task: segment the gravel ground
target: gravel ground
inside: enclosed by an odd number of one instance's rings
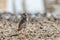
[[[57,21],[51,20],[49,20],[45,18],[41,19],[37,18],[39,19],[34,19],[34,21],[32,22],[28,22],[30,23],[26,25],[26,28],[23,28],[19,31],[17,31],[19,22],[7,21],[9,20],[4,19],[0,19],[0,40],[60,40],[60,22],[59,24],[60,20],[55,20]]]

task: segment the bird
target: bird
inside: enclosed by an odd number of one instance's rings
[[[18,27],[18,31],[22,29],[23,28],[25,28],[27,21],[27,17],[26,13],[23,13],[21,16],[22,18],[20,22],[19,23]]]

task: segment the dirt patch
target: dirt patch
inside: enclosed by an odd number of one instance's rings
[[[32,22],[31,22],[28,24],[27,24],[26,28],[22,28],[22,30],[18,31],[17,32],[19,22],[16,23],[14,22],[3,19],[0,21],[0,40],[59,40],[60,38],[60,23],[59,22],[60,20],[53,21],[46,19],[38,19],[36,22],[36,20]]]

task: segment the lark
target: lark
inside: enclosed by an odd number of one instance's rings
[[[18,27],[18,31],[21,30],[21,29],[26,27],[27,20],[27,16],[26,13],[24,13],[20,16],[22,16],[22,18],[20,22]]]

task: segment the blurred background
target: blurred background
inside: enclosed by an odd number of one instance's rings
[[[9,18],[14,17],[16,18],[17,17],[18,18],[20,19],[22,13],[26,12],[26,13],[31,14],[31,17],[35,17],[35,14],[45,14],[46,13],[46,17],[48,17],[48,18],[51,17],[51,15],[56,18],[55,18],[60,19],[60,0],[0,0],[0,14],[3,18],[9,19]],[[40,16],[40,15],[39,16]],[[16,17],[15,16],[16,16]]]

